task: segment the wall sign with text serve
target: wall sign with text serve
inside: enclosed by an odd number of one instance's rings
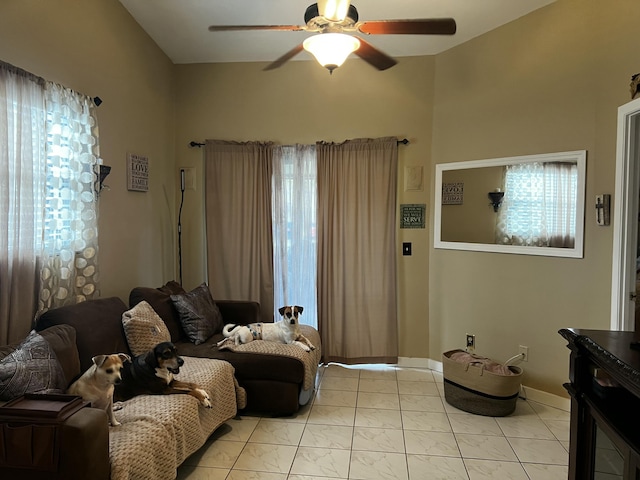
[[[136,154],[128,153],[127,156],[127,188],[131,191],[139,191],[146,192],[149,188],[149,162],[148,157]]]
[[[400,207],[401,220],[400,228],[404,229],[407,228],[425,228],[425,218],[426,204],[401,204]]]

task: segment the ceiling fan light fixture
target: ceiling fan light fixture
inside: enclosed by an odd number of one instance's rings
[[[336,68],[342,65],[349,55],[360,47],[360,42],[358,38],[346,34],[338,33],[323,33],[307,38],[303,43],[303,48],[314,56],[320,65],[328,69],[331,73]]]

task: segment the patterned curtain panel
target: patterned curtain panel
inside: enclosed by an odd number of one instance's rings
[[[79,302],[99,296],[98,253],[98,200],[95,188],[97,166],[99,162],[98,128],[93,99],[56,84],[47,83],[46,96],[47,172],[43,254],[41,258],[41,286],[39,308],[41,312],[50,308]]]

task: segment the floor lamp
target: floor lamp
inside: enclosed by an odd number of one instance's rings
[[[185,170],[181,168],[180,172],[181,184],[181,201],[179,211],[177,231],[178,231],[178,248],[179,270],[179,275],[180,285],[182,285],[182,253],[181,230],[181,215],[184,201],[185,183]]]

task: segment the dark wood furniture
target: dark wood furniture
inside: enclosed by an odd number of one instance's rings
[[[591,330],[563,329],[558,332],[568,341],[568,347],[571,351],[570,360],[570,383],[564,385],[571,397],[571,413],[569,475],[569,480],[585,480],[599,478],[600,474],[609,479],[640,480],[640,350],[633,348],[640,339],[640,333],[628,332]]]

